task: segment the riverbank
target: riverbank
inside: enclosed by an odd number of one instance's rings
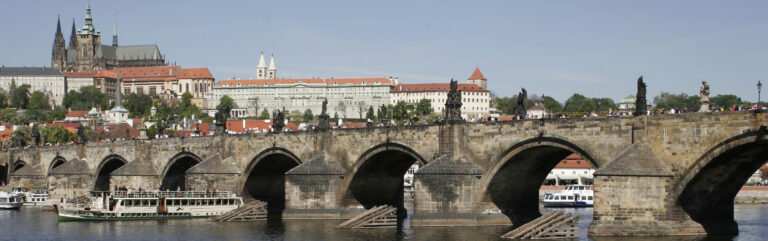
[[[768,186],[744,186],[737,194],[734,201],[737,204],[768,204]],[[540,199],[544,197],[545,193],[550,192],[555,192],[563,190],[565,186],[561,185],[559,186],[541,186],[539,190],[539,195]]]

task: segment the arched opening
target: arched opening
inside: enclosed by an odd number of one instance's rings
[[[371,152],[362,159],[362,163],[353,176],[349,186],[349,191],[353,198],[359,202],[366,209],[381,205],[389,205],[397,208],[397,214],[399,219],[403,219],[407,217],[407,211],[404,204],[404,176],[413,164],[423,164],[423,159],[408,148],[403,146],[401,147],[388,147],[375,153]]]
[[[103,160],[99,167],[95,182],[94,181],[94,186],[93,191],[110,191],[110,181],[111,173],[115,170],[121,167],[127,163],[122,157],[114,155],[109,156]]]
[[[23,161],[19,160],[15,161],[12,168],[12,172],[14,172],[22,168],[27,165],[27,163]]]
[[[4,164],[0,165],[0,186],[4,186],[5,185],[8,183],[8,175],[10,170],[9,169],[7,164]]]
[[[507,216],[515,226],[522,225],[542,215],[539,209],[540,196],[539,191],[548,176],[558,164],[570,155],[575,153],[579,155],[594,168],[599,167],[592,157],[576,146],[567,142],[557,139],[547,138],[547,140],[531,140],[517,144],[508,150],[499,163],[495,172],[492,172],[486,185],[485,192],[486,197],[500,209],[501,213]]]
[[[185,173],[188,169],[197,164],[201,162],[200,158],[190,153],[181,153],[172,158],[170,163],[165,169],[160,188],[160,190],[176,190],[178,189],[185,190],[187,189],[185,181]]]
[[[756,172],[768,159],[768,141],[763,140],[739,145],[721,153],[703,166],[685,186],[678,198],[677,202],[688,215],[695,221],[701,224],[708,234],[723,234],[734,235],[738,234],[738,225],[734,219],[734,200],[736,195],[752,174]]]
[[[285,173],[300,164],[299,160],[292,154],[286,151],[269,150],[271,151],[265,151],[255,157],[249,166],[248,173],[243,188],[243,196],[246,198],[252,198],[258,200],[268,202],[268,211],[271,213],[281,213],[285,208]]]
[[[50,165],[49,172],[55,168],[62,165],[62,164],[66,163],[66,160],[62,157],[56,157],[51,163]]]

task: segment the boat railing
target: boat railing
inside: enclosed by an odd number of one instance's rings
[[[228,191],[110,191],[112,192],[93,192],[94,196],[101,196],[105,193],[109,196],[113,198],[218,198],[235,197],[233,193]]]

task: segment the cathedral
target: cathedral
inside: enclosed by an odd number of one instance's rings
[[[166,66],[167,64],[157,45],[145,45],[119,46],[116,27],[116,23],[113,30],[112,45],[105,45],[101,44],[101,32],[94,27],[91,12],[90,2],[87,7],[84,26],[77,31],[73,19],[72,30],[68,48],[61,30],[61,23],[59,18],[53,46],[51,66],[56,69],[63,72],[88,72],[101,69],[112,69],[118,67]]]

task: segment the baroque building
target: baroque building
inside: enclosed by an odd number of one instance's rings
[[[81,29],[76,30],[74,19],[73,21],[68,48],[61,30],[61,22],[59,18],[53,45],[51,64],[52,67],[62,72],[89,72],[101,69],[112,69],[118,67],[163,66],[167,64],[157,45],[145,45],[119,46],[116,27],[116,22],[113,28],[113,32],[112,45],[105,45],[101,44],[101,33],[93,24],[93,19],[91,13],[91,8],[89,3],[86,10],[85,23]]]
[[[29,92],[39,91],[48,96],[51,106],[56,106],[61,105],[66,91],[66,85],[65,76],[58,70],[47,67],[10,67],[0,66],[0,90],[9,91],[12,84],[19,86],[26,84],[30,86]]]
[[[416,105],[423,99],[430,100],[432,107],[435,112],[443,112],[450,87],[449,83],[402,84],[404,83],[396,83],[390,92],[389,103],[395,105],[401,101],[411,105]],[[458,84],[458,90],[462,92],[462,103],[461,112],[463,118],[482,117],[489,115],[491,98],[490,93],[484,86],[487,86],[487,81],[478,68],[476,68],[473,74],[468,79],[466,84]]]

